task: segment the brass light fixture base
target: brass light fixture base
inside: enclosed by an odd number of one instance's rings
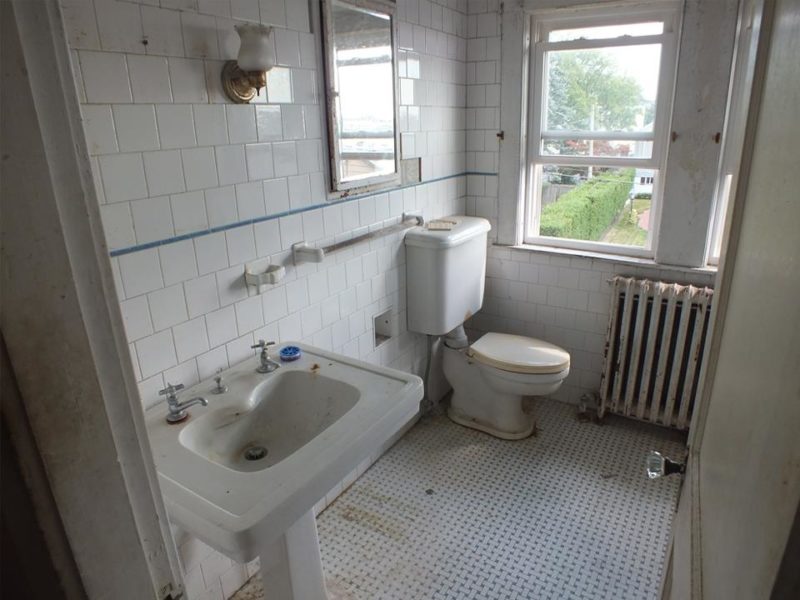
[[[243,71],[238,66],[237,61],[233,60],[225,61],[221,75],[221,81],[223,89],[228,98],[236,103],[250,103],[262,87],[266,87],[266,71]]]

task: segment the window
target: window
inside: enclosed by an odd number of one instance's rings
[[[675,74],[676,32],[680,15],[677,4],[662,3],[655,7],[648,5],[549,13],[532,17],[531,71],[529,101],[525,242],[649,257],[653,256],[659,215],[660,174],[664,169]]]
[[[721,255],[723,236],[724,223],[730,201],[734,176],[733,169],[730,169],[731,172],[721,172],[721,178],[718,182],[715,199],[716,205],[710,233],[710,243],[708,251],[708,262],[713,265],[717,265]],[[738,171],[738,164],[734,166]],[[723,161],[723,170],[726,165]]]
[[[748,1],[742,7],[742,19],[736,45],[734,65],[726,113],[726,117],[715,197],[715,208],[709,234],[709,242],[707,250],[708,264],[717,265],[721,257],[726,216],[730,202],[735,194],[742,153],[755,67],[755,57],[757,49],[762,9],[757,9],[758,2]]]
[[[397,102],[394,4],[381,0],[326,0],[323,4],[325,31],[326,85],[331,165],[331,190],[340,193],[363,191],[372,187],[384,187],[399,183],[398,161]]]

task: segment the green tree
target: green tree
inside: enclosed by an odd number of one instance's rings
[[[649,103],[644,100],[639,83],[632,77],[620,73],[614,57],[595,50],[554,52],[549,55],[549,88],[547,112],[547,130],[564,129],[627,130],[635,127],[637,115],[647,116]]]

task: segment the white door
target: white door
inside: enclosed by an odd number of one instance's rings
[[[716,298],[717,319],[714,330],[706,388],[694,424],[685,483],[679,502],[670,567],[666,580],[664,597],[676,600],[755,600],[770,598],[800,500],[800,157],[800,59],[800,3],[796,0],[765,0],[762,33],[755,65],[755,76],[737,190],[733,197]]]

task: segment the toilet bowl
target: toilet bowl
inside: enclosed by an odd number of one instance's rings
[[[458,349],[445,346],[443,360],[444,373],[453,390],[448,416],[458,424],[480,430],[500,438],[512,440],[528,437],[534,430],[534,417],[523,410],[523,398],[527,396],[543,396],[555,393],[569,373],[570,358],[568,353],[555,345],[530,337],[493,333],[487,333],[468,348]]]

